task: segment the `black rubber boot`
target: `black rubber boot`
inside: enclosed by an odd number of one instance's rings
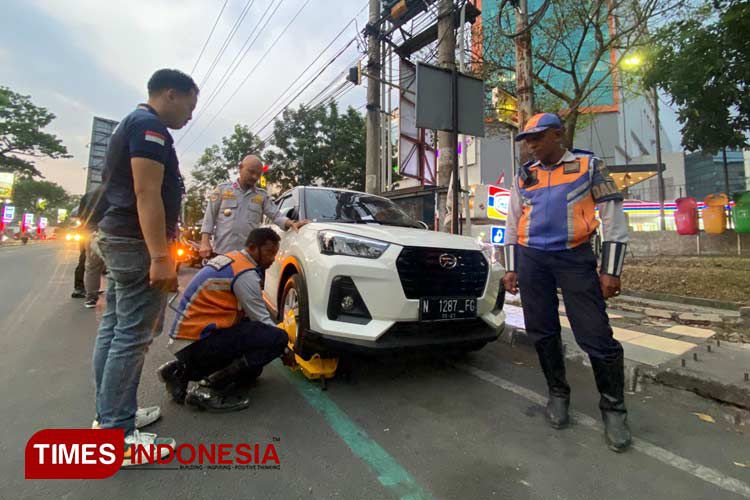
[[[178,360],[174,360],[164,364],[158,369],[157,373],[160,380],[165,383],[167,391],[174,401],[182,405],[185,401],[189,380],[187,367],[184,363]]]
[[[201,410],[218,413],[238,411],[247,408],[251,402],[247,397],[222,391],[203,385],[199,384],[190,389],[185,399],[186,404]]]
[[[206,411],[217,412],[228,412],[241,410],[249,406],[249,399],[232,393],[249,368],[244,357],[240,357],[224,368],[210,375],[202,380],[188,392],[185,403]]]
[[[564,360],[561,337],[559,336],[549,337],[536,342],[535,346],[539,357],[540,363],[548,384],[549,396],[545,416],[550,426],[556,429],[562,429],[569,425],[570,388],[566,380]]]
[[[605,428],[605,438],[610,449],[618,453],[627,450],[631,444],[632,438],[627,419],[627,412],[624,400],[624,361],[621,354],[620,357],[612,361],[590,358],[595,376],[597,387],[601,395],[600,402],[600,408]]]
[[[246,362],[244,356],[236,359],[224,368],[209,375],[199,382],[199,386],[207,387],[222,393],[232,391],[245,377],[245,375],[250,368]]]
[[[249,366],[242,370],[238,376],[237,385],[240,388],[249,388],[255,385],[263,370],[263,367]]]

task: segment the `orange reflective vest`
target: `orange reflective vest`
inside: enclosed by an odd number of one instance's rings
[[[257,271],[256,266],[240,250],[212,258],[202,270],[192,279],[179,303],[175,320],[170,332],[171,338],[194,341],[202,339],[216,330],[228,328],[237,324],[244,314],[232,288],[236,279],[245,272]]]
[[[561,164],[551,169],[544,168],[538,163],[524,165],[524,176],[516,177],[523,204],[522,212],[518,224],[518,244],[544,250],[556,251],[574,248],[587,241],[599,225],[595,215],[596,202],[592,193],[592,156],[578,153],[575,161]]]

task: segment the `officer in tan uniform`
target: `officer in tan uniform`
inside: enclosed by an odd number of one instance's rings
[[[281,214],[266,190],[256,186],[264,170],[260,158],[254,155],[248,155],[241,161],[239,180],[220,184],[209,196],[201,231],[201,244],[199,252],[202,257],[209,258],[213,253],[222,254],[243,249],[250,232],[261,225],[263,214],[270,218],[276,225],[285,230],[291,228],[297,230],[309,221],[294,221]],[[213,236],[213,247],[211,242]]]

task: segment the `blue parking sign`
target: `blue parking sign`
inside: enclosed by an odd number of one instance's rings
[[[501,226],[492,226],[491,231],[491,243],[497,245],[503,245],[505,238],[505,232],[506,228]]]

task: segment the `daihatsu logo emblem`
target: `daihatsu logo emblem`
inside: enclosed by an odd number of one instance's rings
[[[443,268],[448,269],[452,269],[456,267],[458,263],[458,259],[455,255],[449,254],[442,254],[439,258],[439,263]]]

